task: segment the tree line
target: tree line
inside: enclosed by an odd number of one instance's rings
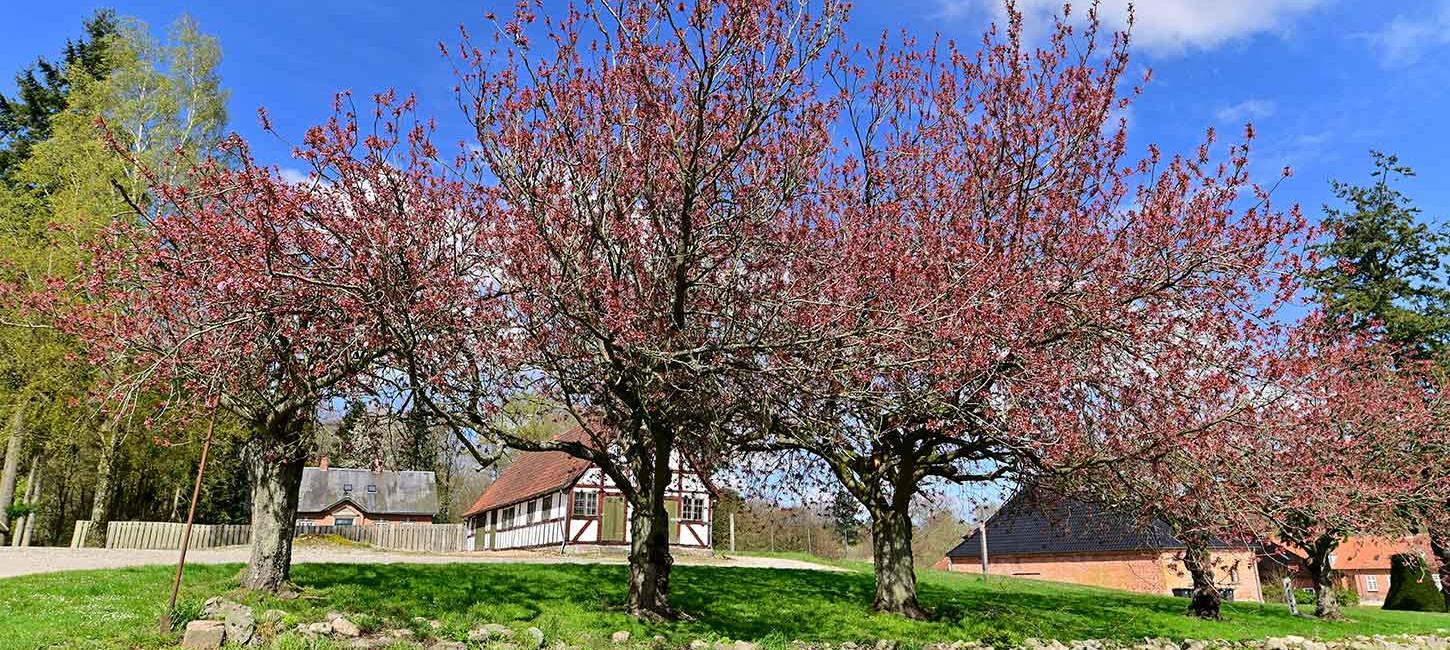
[[[1208,539],[1269,539],[1301,549],[1315,578],[1319,616],[1339,616],[1329,579],[1334,547],[1350,534],[1445,530],[1447,432],[1440,410],[1439,250],[1398,250],[1375,237],[1437,245],[1390,183],[1407,172],[1390,157],[1378,157],[1375,186],[1334,186],[1345,205],[1316,225],[1250,174],[1251,127],[1232,145],[1208,130],[1195,151],[1130,153],[1124,112],[1140,92],[1129,75],[1129,37],[1064,10],[1041,46],[1025,44],[1017,11],[975,45],[891,37],[859,42],[846,34],[847,8],[832,1],[704,0],[685,3],[583,3],[561,16],[529,3],[444,47],[474,141],[445,153],[411,97],[383,91],[362,106],[345,93],[293,153],[310,171],[298,181],[255,159],[242,137],[222,134],[215,76],[197,74],[211,49],[185,46],[172,55],[171,112],[100,112],[84,161],[105,161],[74,220],[32,229],[72,241],[67,259],[48,259],[10,282],[13,334],[53,341],[59,387],[100,406],[102,450],[143,436],[164,449],[215,412],[235,426],[231,458],[246,472],[253,541],[245,588],[287,589],[298,488],[319,411],[350,396],[407,413],[417,430],[440,430],[482,466],[509,450],[563,452],[595,463],[631,506],[627,611],[640,617],[671,619],[667,497],[672,459],[683,455],[705,472],[736,471],[769,482],[832,484],[862,506],[869,522],[877,610],[915,618],[931,615],[916,597],[912,505],[936,485],[1027,485],[1126,506],[1169,523],[1187,546],[1195,615],[1218,617]],[[536,435],[537,403],[585,432],[581,440]]]

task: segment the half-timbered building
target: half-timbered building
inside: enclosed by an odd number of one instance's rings
[[[613,481],[591,462],[558,451],[522,453],[508,465],[464,515],[467,526],[466,548],[472,551],[537,548],[556,548],[562,551],[628,546],[630,536],[629,523],[630,507]],[[671,544],[684,549],[712,550],[711,533],[715,490],[684,453],[677,452],[671,457],[672,484],[666,494],[666,509],[670,516],[669,535]],[[561,435],[559,439],[587,442],[587,435],[578,427]]]

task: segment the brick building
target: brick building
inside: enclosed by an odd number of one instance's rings
[[[1430,578],[1439,586],[1438,563],[1429,546],[1429,539],[1424,536],[1391,537],[1377,536],[1348,537],[1331,555],[1330,564],[1334,573],[1334,582],[1338,588],[1352,590],[1357,594],[1361,604],[1372,605],[1382,604],[1390,587],[1391,556],[1402,553],[1416,553],[1424,557],[1429,567]],[[1275,553],[1267,554],[1262,561],[1261,572],[1281,574],[1286,571],[1292,576],[1296,588],[1312,588],[1312,581],[1304,565],[1302,556],[1286,548],[1278,548]]]
[[[297,521],[298,525],[329,526],[345,526],[377,524],[431,523],[439,508],[434,472],[410,471],[387,471],[379,469],[331,468],[324,457],[318,467],[305,467],[299,495]]]
[[[1097,505],[1051,495],[1023,493],[1013,497],[986,523],[988,575],[1005,575],[1111,588],[1150,594],[1183,595],[1191,586],[1191,578],[1182,563],[1184,547],[1160,520],[1145,526],[1133,514],[1109,510]],[[1254,552],[1248,548],[1236,547],[1215,539],[1210,543],[1210,554],[1220,588],[1235,600],[1262,601]],[[950,571],[981,572],[980,531],[974,531],[935,566]]]

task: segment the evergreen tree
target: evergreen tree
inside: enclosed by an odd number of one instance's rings
[[[1333,238],[1313,248],[1324,263],[1308,280],[1329,313],[1346,321],[1351,328],[1382,327],[1387,340],[1403,347],[1407,357],[1417,359],[1436,358],[1450,339],[1450,293],[1442,263],[1450,248],[1450,235],[1444,228],[1426,223],[1412,201],[1394,186],[1397,181],[1415,176],[1412,169],[1400,163],[1396,156],[1373,151],[1372,183],[1364,186],[1332,180],[1332,191],[1344,206],[1325,206],[1324,225],[1334,230]]]
[[[9,181],[12,171],[28,156],[32,146],[50,136],[52,118],[66,108],[73,78],[102,79],[109,73],[110,63],[105,55],[107,45],[119,29],[115,11],[102,8],[84,23],[85,36],[78,41],[67,41],[60,62],[53,62],[41,57],[15,75],[16,93],[10,97],[0,94],[0,180]]]
[[[842,488],[838,488],[831,503],[829,510],[829,515],[835,535],[842,543],[848,547],[859,542],[862,525],[860,518],[861,505],[849,492]]]

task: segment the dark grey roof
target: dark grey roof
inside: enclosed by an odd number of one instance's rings
[[[1105,552],[1174,550],[1185,548],[1162,520],[1146,522],[1131,512],[1112,510],[1100,505],[1051,494],[1023,491],[1008,501],[999,512],[987,521],[988,557],[1033,554],[1079,554]],[[975,530],[947,554],[954,558],[980,558],[980,533]],[[1213,548],[1228,548],[1228,544],[1214,537],[1208,545]]]
[[[330,468],[326,470],[308,466],[304,471],[300,490],[298,512],[313,513],[326,511],[344,500],[350,501],[367,514],[418,515],[435,515],[438,510],[438,498],[434,473],[421,471],[374,471],[367,469]],[[375,486],[375,491],[370,491],[368,486]],[[344,489],[350,485],[352,490]]]

